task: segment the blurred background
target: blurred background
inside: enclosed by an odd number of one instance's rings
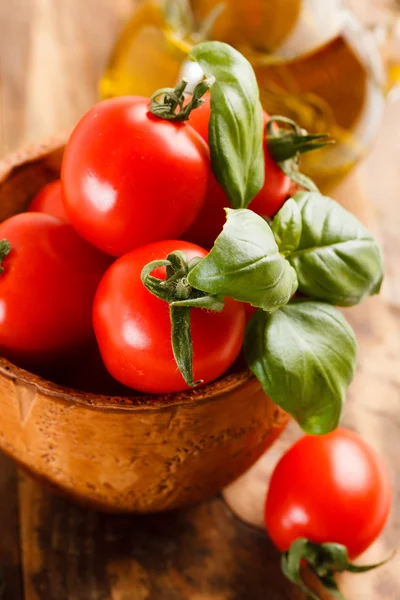
[[[3,153],[26,141],[72,127],[78,117],[99,98],[128,94],[150,95],[158,88],[171,85],[183,74],[189,78],[198,76],[197,70],[185,60],[193,44],[206,39],[217,39],[232,44],[249,58],[256,72],[265,109],[271,114],[283,114],[294,119],[311,132],[331,132],[337,144],[305,157],[303,168],[326,192],[338,184],[369,151],[380,127],[386,98],[396,96],[396,86],[400,73],[400,3],[394,0],[305,0],[250,0],[243,2],[232,0],[151,0],[86,1],[16,0],[12,3],[0,2],[0,119],[1,147]]]

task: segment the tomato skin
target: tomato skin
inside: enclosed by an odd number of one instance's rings
[[[211,98],[208,92],[202,99],[204,100],[203,104],[199,107],[193,110],[190,114],[189,119],[189,123],[199,134],[204,140],[208,145],[209,141],[209,123],[211,111]]]
[[[123,384],[140,391],[160,394],[182,391],[188,389],[174,360],[171,344],[171,328],[168,304],[151,294],[141,282],[140,275],[143,267],[151,261],[162,259],[175,250],[183,250],[188,260],[198,256],[204,257],[208,252],[197,246],[181,241],[172,240],[153,243],[135,250],[117,260],[106,273],[101,282],[95,298],[93,310],[93,323],[101,353],[105,364],[112,376]],[[223,311],[219,313],[198,309],[191,309],[191,326],[193,345],[193,362],[194,378],[210,382],[224,373],[235,360],[242,346],[245,327],[244,309],[241,304],[227,297]],[[155,270],[153,275],[165,279],[165,268]]]
[[[38,212],[52,215],[67,223],[68,218],[63,204],[61,182],[59,179],[44,186],[40,192],[34,197],[27,210],[29,212]]]
[[[42,365],[76,351],[92,340],[94,336],[91,321],[91,307],[97,286],[111,259],[89,245],[76,234],[71,225],[62,222],[54,216],[38,213],[23,213],[9,218],[0,225],[0,239],[7,239],[11,245],[11,250],[2,263],[4,271],[0,276],[0,354],[22,366]]]
[[[203,205],[210,171],[209,151],[200,136],[187,124],[169,122],[156,117],[149,112],[149,98],[131,96],[110,99],[95,105],[78,123],[66,147],[61,174],[65,207],[69,220],[82,237],[105,252],[115,256],[119,256],[139,246],[158,240],[178,237],[191,225]]]
[[[226,219],[225,208],[230,206],[228,198],[212,174],[211,175],[204,205],[199,215],[192,225],[181,237],[186,240],[211,248],[216,238],[221,231]],[[292,183],[289,177],[285,175],[269,154],[267,142],[264,140],[265,174],[265,182],[262,189],[249,205],[250,209],[262,216],[273,217],[290,195],[292,188]],[[190,114],[189,123],[202,137],[208,143],[208,127],[210,116],[210,95],[205,95],[204,103]],[[270,117],[263,111],[264,129]]]
[[[279,166],[275,162],[270,155],[268,151],[267,143],[265,140],[264,145],[265,169],[265,182],[263,187],[254,199],[250,203],[248,208],[260,215],[272,218],[280,209],[290,195],[292,183],[289,177],[283,173]],[[266,119],[264,114],[264,123],[268,122],[268,116]]]
[[[380,534],[388,517],[391,503],[391,487],[388,472],[380,456],[356,433],[341,428],[332,433],[319,437],[305,436],[290,448],[278,464],[272,476],[266,502],[265,513],[267,531],[275,545],[282,551],[286,551],[295,539],[304,537],[316,543],[334,542],[346,545],[351,559],[355,558],[365,551]]]
[[[230,206],[228,198],[211,172],[209,179],[207,190],[206,200],[198,216],[193,224],[182,234],[181,238],[206,248],[211,249],[216,239],[221,232],[226,221],[226,215],[225,208]]]

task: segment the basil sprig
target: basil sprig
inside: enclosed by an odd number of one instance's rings
[[[193,386],[191,366],[190,308],[221,309],[226,296],[260,308],[249,323],[244,344],[247,363],[273,401],[296,419],[305,432],[320,435],[337,428],[348,388],[354,374],[356,361],[356,343],[353,331],[342,315],[332,304],[347,305],[353,304],[378,291],[383,275],[381,252],[375,239],[358,221],[335,202],[318,194],[302,192],[286,202],[274,219],[271,227],[264,219],[248,209],[227,209],[227,220],[210,253],[184,269],[182,256],[176,267],[184,279],[186,296],[180,295],[180,286],[176,287],[177,275],[172,273],[171,286],[172,294],[164,298],[170,302],[171,309],[173,346],[177,363],[187,382]],[[301,292],[308,292],[309,298],[291,300],[297,288],[297,276]],[[149,289],[159,282],[150,278],[148,269],[144,279]],[[160,291],[150,289],[160,297]]]
[[[227,209],[227,221],[208,256],[201,260],[188,274],[188,281],[191,286],[208,294],[231,297],[239,301],[246,302],[266,310],[271,310],[286,304],[297,289],[297,280],[295,272],[288,261],[281,254],[270,227],[262,217],[247,209]]]
[[[235,208],[246,208],[264,185],[265,173],[263,145],[263,119],[258,86],[253,68],[244,56],[227,44],[219,42],[204,42],[194,47],[188,57],[199,64],[206,75],[215,77],[215,81],[211,89],[211,116],[209,126],[209,142],[213,173],[228,196],[231,206]]]
[[[348,386],[354,375],[356,359],[356,343],[353,331],[339,311],[331,305],[312,301],[302,301],[291,303],[277,311],[270,313],[259,311],[253,316],[247,328],[245,340],[245,356],[249,366],[261,383],[265,392],[277,404],[292,416],[306,432],[317,435],[326,433],[336,428],[339,422]]]
[[[335,306],[352,306],[379,292],[383,277],[382,253],[374,237],[357,219],[334,201],[320,194],[312,183],[298,174],[294,179],[313,191],[301,192],[286,202],[271,223],[246,208],[264,184],[265,170],[263,150],[263,119],[256,78],[250,63],[236,50],[221,42],[205,42],[194,47],[189,57],[199,64],[207,77],[196,86],[190,103],[185,102],[186,81],[182,81],[176,88],[159,90],[153,97],[151,110],[161,118],[177,121],[189,120],[191,111],[202,104],[202,96],[210,87],[211,109],[209,140],[213,172],[226,193],[233,208],[227,210],[227,220],[210,253],[204,258],[188,264],[181,253],[172,253],[161,261],[147,266],[142,273],[143,282],[151,292],[169,303],[171,318],[171,340],[176,362],[188,386],[198,385],[193,379],[190,316],[191,309],[223,310],[225,296],[260,308],[247,326],[245,352],[248,364],[272,400],[293,416],[306,432],[323,435],[338,425],[347,390],[355,372],[356,344],[353,331]],[[286,118],[276,117],[270,119],[267,129],[269,150],[285,171],[298,168],[298,154],[330,143],[326,136],[307,134]],[[150,273],[161,262],[167,269],[167,281],[161,283]],[[276,121],[290,128],[283,131],[276,130]],[[306,297],[292,300],[297,289]]]
[[[354,375],[356,359],[356,344],[354,333],[341,314],[332,304],[347,306],[359,303],[366,297],[379,291],[383,275],[382,257],[378,243],[359,221],[334,201],[317,193],[304,192],[287,201],[275,217],[271,225],[250,210],[242,209],[227,209],[227,221],[211,252],[188,273],[189,284],[202,292],[220,297],[227,296],[263,309],[257,312],[248,326],[245,342],[245,353],[248,364],[272,400],[295,418],[304,430],[313,434],[324,434],[336,428],[339,422],[348,387]],[[310,297],[288,304],[297,288],[297,276],[299,280],[299,290]]]
[[[383,277],[383,266],[382,253],[378,243],[369,231],[356,218],[335,201],[318,193],[302,192],[293,197],[301,213],[301,237],[296,249],[287,258],[296,271],[299,283],[299,290],[306,295],[339,306],[352,306],[361,302],[368,296],[379,293]],[[274,219],[281,220],[280,212]]]
[[[340,312],[330,304],[348,304],[359,301],[375,291],[383,276],[380,248],[374,238],[357,220],[334,201],[315,193],[301,193],[286,202],[274,219],[271,228],[266,221],[248,209],[227,209],[227,222],[208,256],[199,261],[188,274],[188,283],[194,288],[207,294],[220,297],[227,296],[263,309],[257,312],[248,326],[245,342],[245,353],[248,364],[272,400],[295,418],[304,430],[313,434],[327,433],[338,425],[348,387],[354,375],[356,359],[356,343],[353,332]],[[297,275],[302,278],[303,286],[300,291],[309,290],[311,298],[289,303],[297,287]],[[330,287],[325,283],[329,277]],[[308,281],[309,287],[303,285]]]

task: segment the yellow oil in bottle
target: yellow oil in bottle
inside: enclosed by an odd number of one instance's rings
[[[311,52],[289,61],[279,61],[274,64],[260,56],[253,56],[252,60],[259,83],[263,105],[272,114],[283,114],[293,119],[306,129],[316,133],[329,132],[337,144],[302,157],[302,170],[313,179],[322,190],[329,190],[340,182],[368,151],[380,125],[384,103],[384,80],[378,53],[371,42],[353,19],[349,17],[342,25],[340,33],[327,43]]]
[[[199,38],[198,32],[207,21],[208,38],[225,41],[235,46],[251,61],[257,76],[264,108],[271,114],[281,114],[294,119],[304,128],[313,132],[329,132],[337,143],[302,158],[302,170],[316,181],[321,190],[327,191],[340,182],[368,150],[379,126],[384,102],[384,82],[379,54],[371,40],[354,18],[341,8],[339,0],[282,0],[278,3],[274,0],[225,0],[223,10],[218,11],[220,0],[190,0],[190,16],[185,23],[181,17],[174,20],[167,15],[166,9],[173,1],[145,0],[126,27],[114,50],[107,70],[101,82],[101,95],[105,97],[127,94],[151,95],[156,89],[174,84],[180,76],[188,53]]]
[[[181,67],[193,44],[185,37],[185,32],[174,30],[166,20],[161,1],[149,0],[141,4],[131,20],[127,24],[115,46],[105,73],[100,82],[100,93],[103,98],[132,94],[150,96],[159,88],[173,85],[178,79]]]

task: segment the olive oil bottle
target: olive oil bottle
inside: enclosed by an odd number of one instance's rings
[[[302,158],[302,170],[316,181],[322,191],[327,191],[342,180],[368,150],[379,127],[384,103],[385,78],[380,55],[372,37],[349,11],[345,10],[340,0],[230,0],[144,0],[126,27],[116,45],[100,85],[102,98],[128,94],[150,95],[157,89],[174,84],[182,74],[188,75],[187,56],[193,45],[204,39],[215,39],[229,43],[242,52],[251,62],[258,78],[263,106],[271,114],[281,114],[296,120],[302,127],[313,132],[330,133],[337,143]]]

